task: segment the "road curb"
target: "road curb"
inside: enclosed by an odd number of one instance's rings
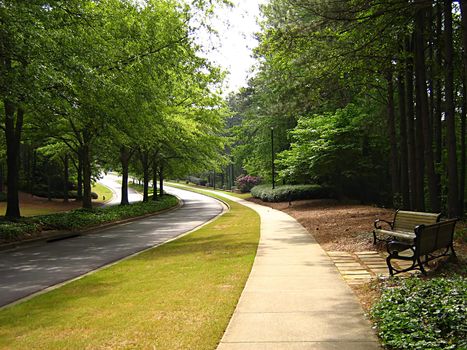
[[[90,227],[77,230],[52,230],[48,231],[39,237],[27,240],[2,244],[0,244],[0,252],[8,251],[35,245],[52,240],[66,239],[66,238],[95,233],[102,231],[108,228],[128,223],[134,221],[176,210],[185,205],[179,197],[175,196],[178,200],[178,204],[176,206],[151,213],[146,214],[139,216],[101,224]]]

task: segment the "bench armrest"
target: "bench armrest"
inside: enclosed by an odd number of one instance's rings
[[[393,222],[391,222],[381,219],[377,219],[376,221],[375,219],[374,225],[375,229],[382,229],[382,225],[381,227],[380,223],[384,223],[390,226],[391,230],[393,229]]]
[[[410,249],[414,252],[414,245],[411,243],[401,241],[393,240],[389,242],[388,241],[386,248],[387,248],[387,252],[391,255],[396,255],[400,252],[405,250]]]

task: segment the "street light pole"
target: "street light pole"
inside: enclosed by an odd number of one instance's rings
[[[272,189],[275,189],[275,173],[274,154],[274,128],[275,127],[271,126],[271,151],[272,161],[271,165],[272,175]]]

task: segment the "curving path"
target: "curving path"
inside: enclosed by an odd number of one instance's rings
[[[167,192],[178,196],[183,202],[182,206],[178,209],[131,222],[93,231],[93,233],[50,243],[41,242],[36,245],[20,247],[12,250],[0,252],[0,307],[49,287],[74,278],[135,253],[160,244],[192,230],[219,215],[224,209],[224,205],[212,198],[188,191],[167,187]]]
[[[104,205],[115,205],[120,204],[121,200],[121,177],[113,173],[108,173],[101,179],[98,182],[106,186],[112,190],[113,196],[111,200]],[[143,197],[140,193],[129,187],[128,190],[128,198],[130,203],[135,202],[142,201]]]

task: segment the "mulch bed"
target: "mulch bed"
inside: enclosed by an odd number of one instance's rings
[[[273,203],[263,202],[259,199],[251,198],[250,201],[276,209],[283,211],[292,216],[306,228],[326,251],[340,251],[355,252],[375,249],[372,243],[372,238],[373,222],[379,218],[388,220],[392,219],[394,211],[390,209],[380,208],[373,206],[358,204],[355,202],[342,202],[335,200],[306,200],[294,201],[290,207],[288,203]]]

